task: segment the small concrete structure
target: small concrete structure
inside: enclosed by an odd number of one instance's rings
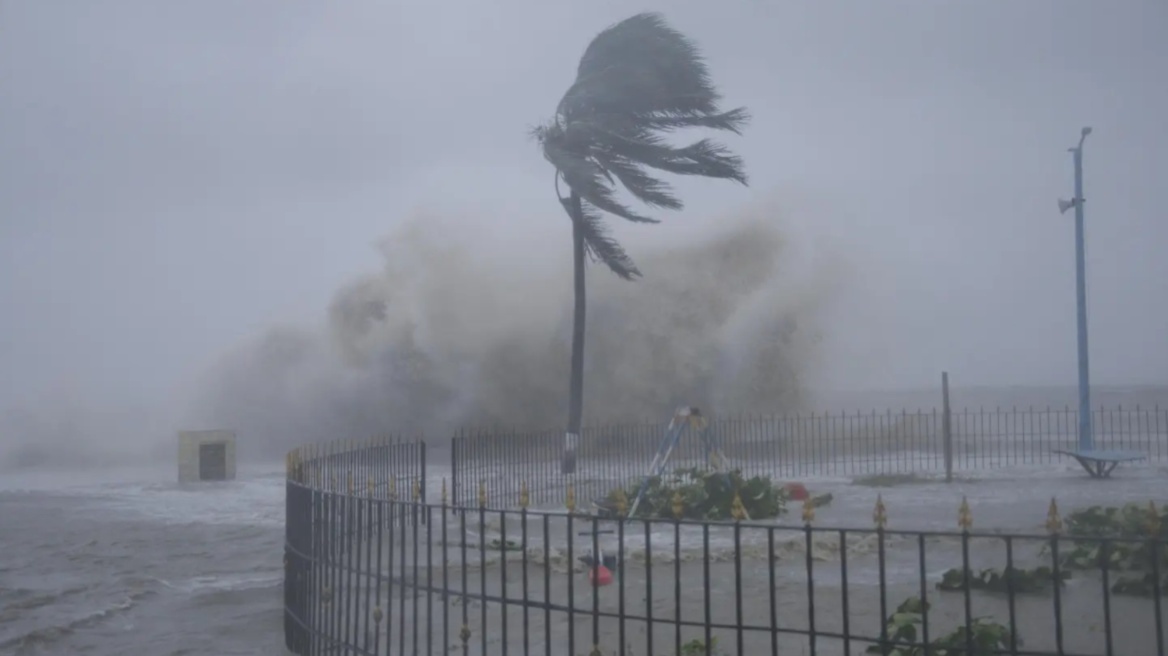
[[[180,483],[207,481],[233,480],[236,475],[236,436],[233,431],[221,430],[205,430],[203,431],[180,431],[178,435],[178,477]]]

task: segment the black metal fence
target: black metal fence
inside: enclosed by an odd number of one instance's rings
[[[436,499],[426,500],[426,446],[420,443],[335,444],[291,453],[288,460],[285,602],[285,640],[290,651],[303,655],[461,654],[607,656],[750,654],[983,656],[990,654],[1163,656],[1168,560],[1168,516],[1153,506],[1062,517],[1052,500],[1044,534],[1007,534],[972,531],[973,507],[954,508],[960,530],[952,532],[899,531],[885,527],[889,510],[876,498],[871,529],[817,526],[814,503],[806,503],[779,521],[698,522],[669,516],[615,520],[580,514],[574,486],[561,491],[561,507],[533,510],[526,485],[513,497],[493,498],[485,481],[470,488],[473,502],[457,508],[442,483]],[[591,562],[607,563],[612,582],[581,559],[597,555]]]
[[[348,653],[357,654],[366,652],[347,651],[338,629],[352,611],[351,606],[330,603],[333,596],[342,597],[342,585],[350,593],[369,576],[380,576],[382,564],[344,561],[343,556],[359,544],[367,544],[374,532],[383,533],[390,520],[384,515],[384,502],[406,497],[425,503],[426,445],[422,442],[389,438],[366,441],[338,441],[295,450],[287,456],[284,601],[285,645],[296,654]],[[383,501],[379,516],[355,514],[359,499]],[[343,561],[352,577],[346,581],[322,578],[324,572]],[[392,521],[405,525],[419,523],[423,518],[416,508],[410,514],[392,514]],[[332,647],[324,650],[317,639],[325,636]]]
[[[1051,464],[1065,458],[1054,451],[1076,448],[1078,410],[1069,408],[962,409],[946,414],[943,410],[813,414],[777,417],[712,417],[708,432],[734,466],[748,476],[763,475],[782,477],[928,473],[941,475],[1007,467]],[[617,482],[624,483],[646,474],[664,435],[664,423],[586,428],[580,436],[577,451],[578,471],[569,478],[559,474],[564,445],[563,432],[480,431],[463,433],[451,441],[452,505],[474,505],[476,487],[484,482],[491,498],[514,497],[519,481],[528,481],[533,505],[562,503],[564,486],[571,480],[584,498],[606,493]],[[1168,461],[1168,409],[1135,407],[1098,408],[1093,413],[1095,448],[1138,451],[1153,461]],[[681,442],[670,459],[678,467],[704,464],[705,448],[695,440]]]

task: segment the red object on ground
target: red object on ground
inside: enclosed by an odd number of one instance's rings
[[[613,576],[610,570],[606,567],[602,565],[598,565],[598,566],[589,571],[589,579],[592,584],[597,587],[604,586],[611,584],[613,580]]]
[[[792,482],[785,485],[788,494],[791,499],[797,501],[803,501],[809,498],[809,494],[806,488],[802,483]]]

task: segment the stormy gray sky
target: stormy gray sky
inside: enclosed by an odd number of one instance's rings
[[[701,44],[729,106],[747,105],[755,116],[745,138],[731,141],[749,163],[751,188],[697,181],[680,184],[688,207],[658,227],[617,227],[630,247],[691,238],[734,209],[769,201],[804,240],[832,243],[855,275],[824,337],[830,364],[821,384],[846,388],[928,386],[947,368],[967,384],[1074,384],[1073,222],[1055,210],[1055,198],[1071,196],[1071,147],[1083,124],[1095,127],[1086,149],[1089,288],[1094,379],[1106,383],[1168,382],[1168,273],[1165,181],[1168,177],[1167,5],[1159,0],[987,2],[655,2],[335,2],[272,0],[182,2],[9,0],[0,11],[0,407],[42,404],[65,396],[112,407],[180,404],[191,380],[232,346],[277,324],[320,322],[335,290],[353,276],[381,266],[373,241],[417,213],[452,217],[494,255],[545,266],[568,266],[568,236],[551,187],[552,173],[525,131],[551,115],[587,42],[600,28],[643,9],[655,9]]]

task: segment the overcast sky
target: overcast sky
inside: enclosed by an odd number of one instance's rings
[[[489,248],[567,265],[568,237],[551,189],[552,173],[526,132],[551,115],[587,42],[600,28],[643,9],[655,9],[702,45],[728,106],[747,105],[755,117],[745,138],[731,142],[748,163],[752,187],[697,182],[684,184],[688,209],[646,230],[620,228],[631,244],[695,237],[721,214],[770,200],[805,237],[837,242],[859,275],[824,345],[833,358],[831,384],[843,387],[930,386],[942,368],[967,383],[1074,384],[1075,363],[1073,218],[1057,214],[1055,200],[1072,194],[1071,147],[1084,124],[1095,128],[1085,150],[1093,379],[1107,383],[1168,382],[1168,231],[1163,194],[1168,193],[1168,5],[1161,0],[788,2],[690,0],[640,5],[614,1],[423,2],[7,0],[0,13],[0,407],[40,402],[63,393],[124,406],[172,402],[206,365],[235,344],[274,325],[318,323],[337,286],[380,265],[372,244],[413,212],[442,213],[489,226]]]

